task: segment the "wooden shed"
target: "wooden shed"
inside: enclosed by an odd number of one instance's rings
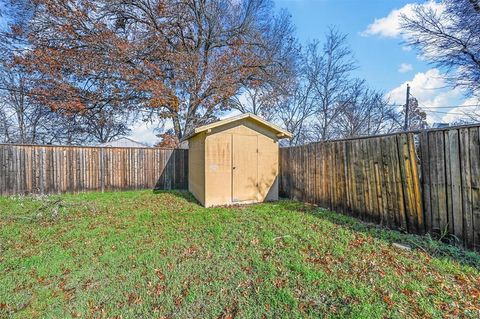
[[[205,207],[243,203],[253,203],[278,199],[278,163],[279,145],[278,140],[282,138],[292,138],[290,133],[266,121],[255,115],[247,113],[219,121],[195,129],[194,133],[183,140],[188,140],[189,156],[189,190],[198,200]]]

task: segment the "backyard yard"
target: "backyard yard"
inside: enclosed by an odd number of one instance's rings
[[[235,207],[202,208],[188,192],[133,191],[37,197],[0,197],[0,317],[26,318],[65,317],[180,318],[272,318],[278,317],[379,318],[401,318],[480,317],[480,255],[440,243],[428,236],[420,237],[382,229],[351,218],[298,202],[284,200],[277,202]],[[399,249],[393,243],[408,245],[412,250]]]

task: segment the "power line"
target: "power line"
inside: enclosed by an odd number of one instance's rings
[[[445,109],[450,108],[463,108],[476,107],[480,107],[480,104],[462,104],[464,105],[459,105],[441,106],[437,106],[439,107],[431,106],[432,107],[423,106],[426,108]]]
[[[439,111],[425,110],[426,112],[433,113],[444,114],[461,115],[466,115],[465,113],[455,112],[451,112]]]
[[[466,114],[465,113],[448,111],[439,111],[436,109],[452,109],[459,108],[476,107],[480,107],[480,104],[473,104],[453,105],[447,106],[431,107],[427,107],[424,103],[419,101],[420,100],[411,94],[410,95],[410,96],[416,99],[421,106],[422,107],[420,108],[426,112],[433,114],[444,114],[457,115],[461,115],[465,116]]]
[[[423,105],[424,108],[428,109],[432,109],[432,108],[437,109],[441,109],[458,108],[477,107],[480,107],[480,104],[467,104],[457,105],[439,106],[427,106],[420,102],[419,103]],[[400,107],[401,106],[406,106],[403,104],[388,104],[391,106],[396,106]],[[413,97],[412,94],[411,96]]]
[[[446,86],[433,88],[420,88],[423,90],[436,90],[449,88],[449,87],[447,84]]]

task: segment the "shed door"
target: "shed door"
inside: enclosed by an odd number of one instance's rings
[[[232,177],[232,201],[235,202],[256,200],[258,192],[258,145],[257,136],[253,135],[237,135],[233,134],[233,154]]]

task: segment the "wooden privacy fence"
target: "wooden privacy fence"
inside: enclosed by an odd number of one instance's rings
[[[436,231],[441,230],[454,235],[464,243],[466,247],[474,248],[480,251],[480,150],[479,127],[474,126],[443,130],[422,132],[419,136],[420,145],[419,150],[421,157],[422,181],[423,199],[426,229]]]
[[[455,235],[461,243],[470,248],[480,249],[480,151],[479,126],[426,131],[419,133],[404,133],[392,135],[317,143],[296,147],[282,148],[280,152],[280,193],[284,196],[316,204],[337,211],[347,213],[359,218],[413,233],[438,233]]]
[[[280,194],[296,199],[316,204],[337,211],[351,214],[362,219],[378,223],[393,228],[400,228],[411,232],[422,233],[424,229],[423,216],[413,134],[400,134],[398,135],[352,140],[346,140],[312,144],[298,147],[282,148],[280,152]]]
[[[0,195],[39,193],[44,194],[53,193],[114,190],[143,189],[188,189],[188,150],[173,150],[153,148],[82,147],[66,146],[22,145],[0,144]]]
[[[280,149],[280,193],[284,196],[312,203],[366,220],[413,233],[446,233],[454,235],[467,247],[480,250],[480,125],[334,141]],[[171,189],[188,189],[188,151],[151,148],[107,148],[0,144],[0,194],[55,193],[70,192],[139,189],[144,188]]]

